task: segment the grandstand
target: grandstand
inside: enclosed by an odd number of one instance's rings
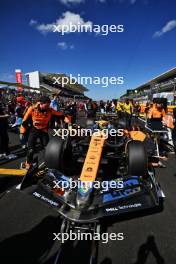
[[[146,102],[151,100],[156,97],[165,98],[167,98],[169,104],[175,104],[176,100],[176,68],[174,68],[162,74],[131,90],[127,90],[126,94],[123,95],[119,98],[123,99],[128,98],[136,100],[134,101],[138,101],[141,103],[146,103]]]
[[[82,85],[77,83],[75,84],[68,83],[68,84],[63,87],[61,86],[63,85],[54,82],[54,77],[57,78],[67,77],[68,78],[65,74],[51,73],[42,73],[38,71],[33,71],[35,72],[26,73],[25,75],[27,79],[27,82],[30,87],[34,87],[40,89],[44,89],[49,93],[55,93],[61,96],[66,97],[80,98],[84,99],[88,98],[83,93],[88,91],[88,89]]]
[[[69,83],[63,87],[57,83],[55,85],[53,77],[57,78],[61,77],[65,77],[69,78],[64,74],[63,74],[42,73],[38,71],[33,71],[35,72],[26,73],[25,75],[27,80],[27,84],[15,82],[0,81],[0,88],[1,90],[12,89],[16,90],[20,87],[26,92],[32,92],[46,94],[53,94],[53,93],[57,94],[61,97],[65,97],[77,99],[81,99],[85,100],[89,98],[83,94],[88,91],[88,89],[82,85],[81,85],[77,83],[73,84]]]
[[[23,90],[31,92],[38,92],[38,93],[42,92],[46,92],[46,90],[44,89],[40,89],[28,86],[28,85],[23,84],[15,82],[0,81],[0,89],[4,90],[9,89],[15,90],[19,87],[23,88]]]

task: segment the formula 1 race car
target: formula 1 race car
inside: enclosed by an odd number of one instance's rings
[[[37,163],[30,168],[17,189],[25,195],[30,195],[56,210],[63,220],[61,228],[61,232],[67,232],[71,229],[88,229],[95,233],[99,232],[101,219],[112,216],[119,216],[125,214],[153,208],[157,208],[161,205],[162,192],[155,176],[154,170],[149,166],[148,161],[147,153],[142,142],[138,141],[130,141],[126,142],[123,140],[118,142],[109,140],[104,137],[102,133],[98,135],[94,134],[90,137],[71,140],[69,136],[64,139],[57,137],[53,137],[47,145],[45,153],[45,163],[40,166]],[[90,263],[95,263],[95,259],[92,252]],[[59,252],[56,259],[59,260]]]
[[[45,158],[46,168],[41,170],[37,165],[29,169],[21,184],[20,189],[24,192],[29,194],[49,204],[56,209],[61,216],[70,221],[81,223],[88,223],[93,222],[101,218],[115,214],[119,215],[125,213],[159,206],[160,202],[161,190],[159,185],[155,177],[154,170],[148,167],[148,162],[145,149],[141,141],[130,141],[126,146],[126,153],[123,145],[112,145],[106,143],[104,139],[92,136],[86,156],[84,154],[85,142],[77,142],[76,150],[71,149],[67,141],[59,138],[53,138],[49,143],[46,149]],[[66,175],[66,166],[71,166],[73,171],[70,175]],[[84,165],[79,166],[79,163],[84,163]],[[78,175],[81,166],[83,168]],[[70,185],[74,183],[74,188]]]

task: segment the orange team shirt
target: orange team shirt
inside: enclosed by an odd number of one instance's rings
[[[50,108],[45,112],[40,111],[39,108],[39,104],[32,106],[29,108],[24,116],[23,121],[24,122],[31,117],[32,119],[33,126],[37,129],[39,129],[46,132],[48,131],[48,124],[52,116],[52,115],[59,116],[63,116],[63,113],[55,111],[54,109]]]
[[[148,118],[161,118],[165,116],[166,114],[164,109],[163,108],[160,112],[154,105],[149,111]]]

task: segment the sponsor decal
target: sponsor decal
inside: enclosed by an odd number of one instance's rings
[[[124,205],[116,207],[107,208],[105,209],[107,213],[108,212],[115,212],[116,211],[128,209],[141,207],[143,205],[140,203],[136,203],[134,204]]]
[[[86,171],[91,172],[93,171],[93,168],[92,167],[88,167],[87,169],[86,167]]]
[[[88,182],[83,182],[83,186],[81,186],[78,190],[78,192],[82,195],[87,195],[90,191],[91,193],[92,188],[90,187],[90,183]]]
[[[133,186],[138,184],[139,183],[137,178],[134,177],[126,181],[124,181],[124,187],[123,185],[124,189],[126,187],[130,187],[124,190],[121,190],[115,191],[105,194],[104,194],[103,198],[103,202],[107,202],[121,199],[122,198],[128,197],[137,193],[141,191],[141,188],[140,187],[136,187],[134,188]]]
[[[49,199],[46,197],[42,195],[37,192],[34,192],[33,195],[38,198],[52,205],[57,206],[58,206],[58,203],[55,202],[50,199]]]
[[[93,155],[88,158],[92,160],[96,159],[96,156],[93,156]]]

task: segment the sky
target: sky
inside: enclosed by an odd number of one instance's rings
[[[88,76],[93,78],[98,77],[123,77],[124,81],[123,85],[111,84],[107,87],[102,87],[102,84],[87,84],[89,91],[86,95],[97,100],[102,99],[109,99],[116,98],[125,93],[127,89],[133,89],[160,74],[176,66],[176,1],[170,0],[36,0],[0,0],[0,80],[15,81],[15,69],[21,69],[24,74],[28,72],[39,70],[43,72],[72,74],[74,76]],[[53,32],[54,25],[68,25],[69,23],[94,26],[113,25],[123,25],[123,32],[110,32],[106,35],[98,34],[94,32],[73,33],[69,30],[63,35],[57,31]]]

